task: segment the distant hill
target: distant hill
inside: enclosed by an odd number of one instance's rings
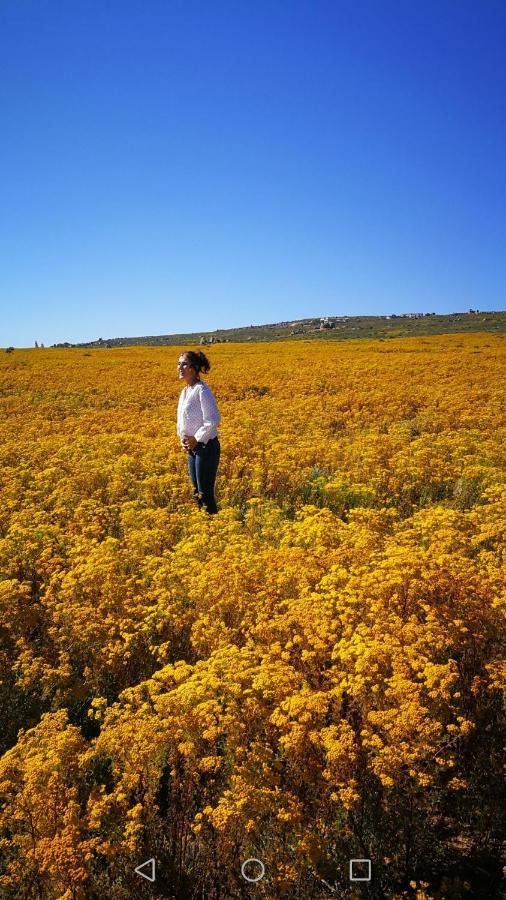
[[[229,342],[292,340],[315,339],[345,340],[361,338],[374,339],[388,339],[399,337],[460,332],[506,332],[506,312],[481,312],[476,309],[445,315],[437,315],[433,313],[419,313],[378,316],[333,316],[280,322],[261,325],[252,325],[235,328],[179,334],[170,334],[153,336],[100,338],[92,342],[73,344],[67,342],[53,345],[57,347],[93,347],[100,348],[145,345],[155,346],[170,345],[174,346]]]

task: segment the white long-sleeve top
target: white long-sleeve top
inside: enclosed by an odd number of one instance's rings
[[[179,398],[177,416],[177,433],[181,439],[184,435],[195,437],[197,441],[205,444],[212,438],[218,435],[217,427],[221,420],[214,396],[210,388],[205,382],[197,381],[194,385],[183,388]]]

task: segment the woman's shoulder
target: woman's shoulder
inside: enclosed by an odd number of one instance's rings
[[[208,403],[211,399],[216,405],[216,399],[214,394],[211,388],[206,382],[201,381],[199,382],[198,395],[202,398],[207,396]]]

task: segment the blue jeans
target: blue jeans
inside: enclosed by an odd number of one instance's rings
[[[204,507],[209,514],[214,514],[218,511],[214,494],[214,488],[220,456],[220,445],[218,437],[209,440],[206,444],[198,443],[195,449],[188,453],[188,469],[193,489],[194,498],[200,508]]]

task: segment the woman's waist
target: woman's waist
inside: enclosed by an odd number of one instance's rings
[[[182,423],[180,430],[187,436],[194,436],[204,427],[201,425],[191,424],[191,426],[187,423]],[[212,427],[205,427],[205,433],[209,435],[209,439],[214,438],[218,436],[218,429],[217,425]]]
[[[206,446],[210,444],[217,443],[219,443],[219,438],[217,434],[214,436],[209,438],[205,441],[199,441],[197,442],[197,446]]]
[[[212,442],[215,443],[219,440],[219,435],[218,430],[215,428],[210,431],[207,431],[206,435],[201,439],[196,438],[198,445],[205,445]],[[196,437],[197,433],[200,429],[193,429],[183,428],[179,433],[180,438],[182,439],[185,437]]]

